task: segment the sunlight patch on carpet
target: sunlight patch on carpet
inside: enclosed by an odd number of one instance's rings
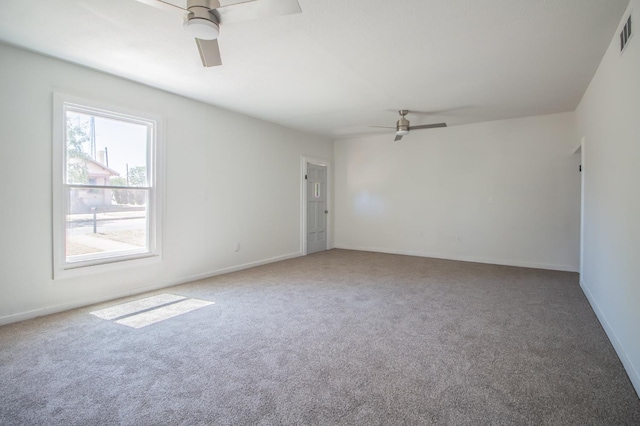
[[[115,323],[138,329],[171,318],[214,304],[214,302],[196,299],[189,299],[185,297],[169,294],[163,294],[123,304],[92,312],[90,313],[99,318],[107,320],[114,320]]]
[[[126,317],[122,319],[115,321],[116,323],[138,329],[191,311],[214,304],[212,302],[195,299],[188,299],[183,301],[148,311],[135,315]]]
[[[111,320],[143,311],[185,299],[186,297],[169,294],[162,294],[150,297],[118,305],[97,311],[91,312],[92,315],[107,320]]]

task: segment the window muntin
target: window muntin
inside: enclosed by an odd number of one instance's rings
[[[61,105],[57,110],[62,124],[61,141],[57,149],[61,150],[60,167],[54,167],[58,172],[54,179],[58,184],[53,193],[61,199],[56,203],[60,208],[54,226],[61,228],[62,232],[54,232],[56,248],[56,269],[65,270],[158,255],[158,229],[156,167],[158,120],[120,112],[115,108],[96,108],[87,103],[58,99]]]

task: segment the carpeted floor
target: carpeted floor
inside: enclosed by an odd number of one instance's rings
[[[166,425],[222,424],[387,425],[418,424],[600,424],[607,425],[640,424],[640,402],[612,347],[580,289],[577,274],[341,250],[333,250],[146,294],[0,327],[0,425],[30,424],[98,425],[105,424]],[[213,303],[188,312],[138,329],[89,314],[125,302],[164,293]]]

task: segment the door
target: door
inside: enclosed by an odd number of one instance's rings
[[[307,181],[307,254],[327,250],[327,167],[310,163],[307,163],[307,173],[306,177]]]

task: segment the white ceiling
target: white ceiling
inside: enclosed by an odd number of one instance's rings
[[[368,125],[394,125],[399,108],[436,113],[410,116],[413,125],[444,121],[450,125],[567,111],[575,109],[602,58],[629,1],[623,0],[299,0],[303,13],[223,26],[219,40],[224,66],[206,69],[201,66],[195,43],[182,29],[179,17],[133,0],[49,0],[37,3],[20,0],[1,0],[0,5],[0,40],[137,81],[214,105],[301,130],[335,137],[377,131]]]

